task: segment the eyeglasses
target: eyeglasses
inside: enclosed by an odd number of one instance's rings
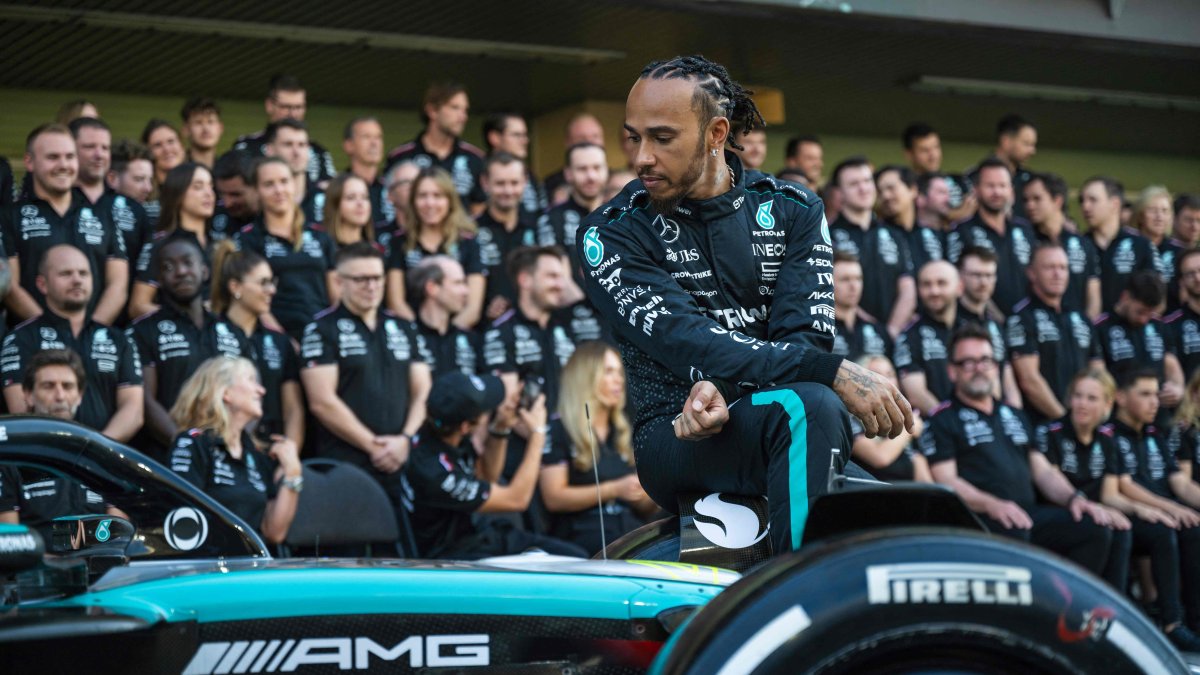
[[[384,275],[359,275],[355,276],[349,275],[339,274],[340,277],[359,286],[366,286],[374,284],[381,284],[384,279]]]
[[[989,369],[997,364],[995,358],[988,356],[975,359],[962,359],[957,361],[953,361],[952,364],[965,370],[980,370]]]

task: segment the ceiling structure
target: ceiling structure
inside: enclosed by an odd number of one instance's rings
[[[650,1],[510,0],[504,3],[455,0],[416,3],[387,0],[292,0],[288,2],[169,0],[43,0],[36,3],[0,3],[0,88],[79,90],[248,99],[261,97],[268,77],[283,70],[300,76],[314,102],[415,109],[429,81],[454,78],[469,87],[474,113],[514,108],[532,116],[585,100],[622,100],[645,62],[678,54],[701,53],[726,65],[735,79],[781,90],[785,98],[786,128],[830,134],[896,136],[909,120],[926,120],[952,140],[990,142],[995,119],[1015,110],[1037,122],[1042,137],[1058,147],[1189,156],[1200,154],[1200,45],[1181,36],[1200,22],[1200,3],[1170,3],[1160,0],[972,0],[972,12],[939,12],[946,0],[854,1],[806,0]],[[1162,24],[1161,39],[1154,39],[1156,20]]]

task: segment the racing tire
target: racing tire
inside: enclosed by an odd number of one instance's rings
[[[650,672],[671,675],[713,674],[724,675],[815,673],[838,675],[853,673],[1019,673],[1023,675],[1073,673],[1189,673],[1185,663],[1163,635],[1140,612],[1098,578],[1066,560],[1032,546],[984,534],[944,528],[911,528],[853,534],[773,559],[723,592],[680,629],[659,656]]]
[[[617,560],[628,560],[632,559],[677,562],[680,556],[680,539],[679,518],[669,517],[648,523],[609,543],[604,552],[594,555],[593,559],[607,558]]]

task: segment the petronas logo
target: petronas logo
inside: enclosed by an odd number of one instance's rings
[[[105,519],[100,522],[95,531],[95,537],[98,542],[102,543],[108,541],[111,535],[110,527],[112,522],[111,519]]]
[[[775,224],[775,220],[771,212],[773,207],[774,200],[761,204],[758,209],[755,217],[757,223],[761,228],[769,230],[774,228]]]

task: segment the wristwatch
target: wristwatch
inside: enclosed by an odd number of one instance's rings
[[[281,480],[280,485],[285,488],[291,489],[298,494],[302,491],[304,483],[304,479],[302,475],[300,476],[290,477],[286,477]]]

